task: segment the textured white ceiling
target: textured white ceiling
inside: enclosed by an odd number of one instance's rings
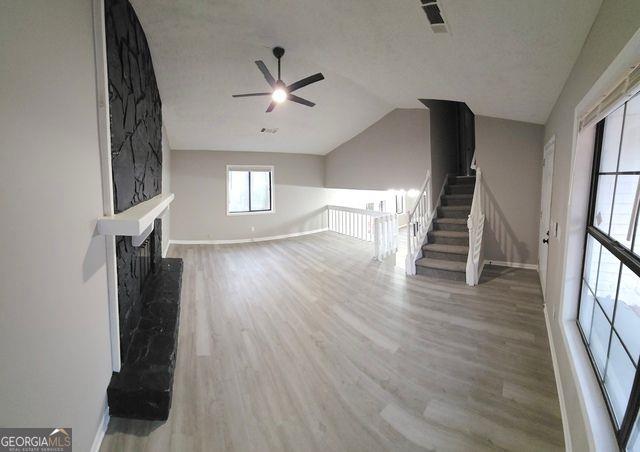
[[[148,37],[163,104],[165,123],[172,149],[239,150],[293,152],[324,154],[360,132],[394,108],[419,108],[418,97],[465,101],[476,114],[544,124],[575,61],[602,0],[440,0],[451,34],[433,34],[417,0],[131,0]],[[231,94],[267,90],[267,84],[253,61],[262,58],[274,74],[277,66],[270,49],[277,44],[286,48],[282,75],[286,84],[320,71],[327,79],[295,93],[317,103],[313,109],[288,102],[266,115],[268,98],[231,99]],[[258,133],[262,127],[280,129],[276,135]]]

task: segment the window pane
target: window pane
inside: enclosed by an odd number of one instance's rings
[[[614,175],[602,175],[598,177],[598,183],[595,209],[593,221],[593,225],[595,226],[603,232],[607,234],[609,233],[610,220],[616,176]]]
[[[627,405],[635,373],[635,368],[617,336],[613,333],[611,341],[611,346],[604,384],[612,405],[619,426],[621,424]]]
[[[593,295],[587,285],[584,282],[582,285],[582,290],[580,302],[579,323],[586,338],[588,341],[591,329],[591,325],[593,314],[594,303],[594,299]]]
[[[620,261],[603,246],[601,255],[596,294],[596,298],[609,318],[612,318],[620,267]]]
[[[229,171],[229,194],[228,198],[229,206],[229,212],[245,212],[249,210],[249,175],[248,171]]]
[[[639,210],[636,219],[636,229],[634,242],[633,251],[636,255],[640,255],[640,219],[637,217],[640,216],[640,208]]]
[[[632,430],[631,435],[628,441],[626,450],[629,452],[640,452],[640,415],[638,415],[634,423],[634,426]]]
[[[624,175],[619,175],[616,184],[613,212],[611,223],[610,236],[629,249],[631,249],[631,236],[627,239],[631,220],[631,216],[633,212],[635,198],[640,176]]]
[[[251,176],[251,211],[271,210],[270,201],[270,171],[251,171],[250,178]]]
[[[594,312],[592,330],[590,338],[589,348],[590,348],[600,375],[603,375],[606,359],[611,328],[610,324],[601,309],[596,305]]]
[[[624,104],[608,116],[605,121],[605,125],[602,146],[602,150],[600,160],[600,172],[616,172],[617,169],[618,157],[621,136],[624,111]]]
[[[637,361],[640,354],[640,278],[627,267],[623,265],[614,324],[616,330],[627,348],[633,359]]]
[[[584,277],[587,283],[594,293],[595,293],[598,268],[602,245],[590,235],[587,236],[587,241],[584,269]]]
[[[620,158],[619,171],[640,171],[640,96],[635,96],[632,100],[627,103],[627,106]]]

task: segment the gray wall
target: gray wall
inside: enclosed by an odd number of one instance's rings
[[[484,247],[485,259],[528,264],[537,264],[542,159],[543,155],[543,126],[534,124],[480,116],[475,116],[476,136],[476,159],[482,170],[486,221],[484,233]]]
[[[323,187],[324,175],[324,157],[316,155],[252,152],[232,152],[171,150],[171,185],[176,198],[171,207],[171,240],[226,240],[259,238],[314,230],[326,227],[326,213],[324,209],[327,203],[326,191]],[[273,165],[275,186],[274,197],[275,212],[269,214],[226,216],[226,168],[228,164]]]
[[[427,106],[429,113],[429,153],[430,167],[432,179],[432,201],[434,206],[437,203],[439,195],[447,174],[457,174],[458,124],[457,120],[458,108],[457,102],[436,100],[420,100]]]
[[[103,215],[91,2],[84,0],[3,1],[0,23],[0,137],[0,304],[0,426],[73,427],[74,450],[89,450],[103,412],[105,395],[111,372],[108,307],[104,239],[95,233],[96,219]]]
[[[604,0],[579,57],[572,70],[545,126],[545,142],[555,134],[555,155],[551,215],[552,222],[557,221],[563,227],[566,223],[566,206],[568,201],[575,108],[595,82],[637,30],[640,24],[640,2],[636,0]],[[553,346],[557,354],[561,379],[569,417],[569,428],[573,443],[574,450],[587,450],[587,433],[570,367],[569,361],[560,328],[561,316],[557,316],[551,323],[554,342]],[[563,248],[566,234],[562,233],[559,241],[552,236],[549,247],[547,282],[547,301],[550,310],[559,310],[562,283],[561,275],[564,258]]]
[[[375,190],[400,189],[418,189],[422,187],[429,164],[429,112],[425,109],[395,109],[365,130],[326,155],[326,186],[330,188],[341,188]]]

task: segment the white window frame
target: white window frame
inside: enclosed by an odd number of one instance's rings
[[[226,192],[226,207],[225,207],[227,216],[261,215],[270,214],[275,213],[275,198],[274,194],[275,188],[275,181],[274,166],[270,165],[226,165],[226,184],[225,188]],[[229,177],[230,171],[269,171],[271,176],[270,179],[270,200],[271,210],[255,211],[231,212],[229,210]]]
[[[609,416],[607,407],[577,325],[578,299],[583,268],[584,242],[586,238],[584,232],[587,224],[588,204],[595,136],[595,123],[591,120],[592,125],[588,127],[585,118],[611,91],[610,87],[617,85],[638,62],[640,38],[640,30],[632,38],[577,105],[574,110],[572,141],[571,146],[571,164],[566,221],[563,228],[551,237],[561,248],[560,298],[557,313],[554,308],[548,313],[546,304],[544,310],[559,396],[567,450],[573,449],[568,410],[570,395],[565,400],[564,385],[575,387],[578,405],[587,431],[587,440],[591,450],[619,450]],[[560,375],[559,363],[564,356],[557,355],[559,351],[569,358],[570,376]],[[561,337],[554,338],[552,324],[558,321]],[[567,383],[566,376],[573,380]],[[571,405],[575,406],[576,402],[572,400]],[[564,241],[560,234],[565,234]]]

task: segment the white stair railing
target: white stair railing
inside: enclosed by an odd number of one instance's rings
[[[407,275],[416,275],[416,269],[415,262],[420,256],[422,246],[431,224],[435,210],[432,209],[432,183],[430,170],[428,171],[425,181],[413,207],[409,214],[407,229],[407,253],[405,266]]]
[[[397,252],[398,244],[398,222],[396,214],[341,206],[327,205],[328,217],[328,229],[335,232],[369,242],[373,242],[374,246],[374,258],[381,261],[388,256]]]
[[[466,283],[470,286],[478,285],[484,261],[482,254],[482,243],[485,218],[482,195],[482,171],[476,164],[474,155],[474,161],[472,167],[476,172],[476,178],[470,213],[468,217],[467,224],[469,231],[469,249],[466,270]]]

